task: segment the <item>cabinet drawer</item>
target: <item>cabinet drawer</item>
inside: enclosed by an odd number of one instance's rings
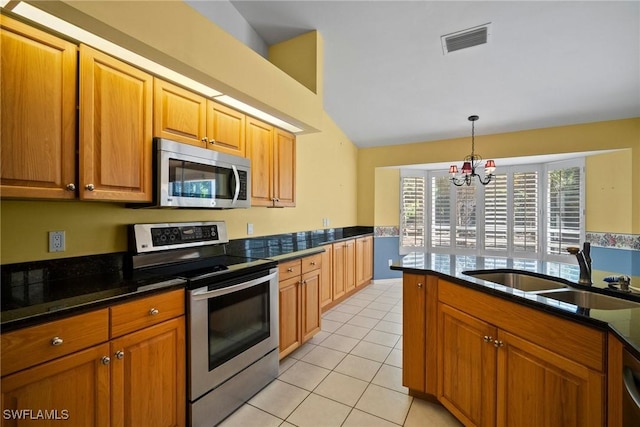
[[[1,335],[1,372],[2,376],[63,356],[108,340],[109,313],[107,308],[95,311],[7,333]]]
[[[117,337],[164,321],[184,314],[185,306],[184,300],[185,296],[185,290],[177,290],[140,299],[130,302],[111,307],[111,337]]]
[[[301,260],[297,260],[291,261],[279,264],[279,280],[281,281],[297,276],[301,275]]]
[[[306,257],[302,259],[302,274],[321,268],[322,258],[322,254],[317,254],[315,255]]]

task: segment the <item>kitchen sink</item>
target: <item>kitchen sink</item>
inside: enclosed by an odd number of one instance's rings
[[[565,288],[567,285],[552,278],[553,277],[546,278],[520,271],[514,270],[515,271],[505,270],[496,271],[486,270],[476,270],[472,271],[464,271],[463,274],[471,276],[480,279],[500,284],[509,287],[527,292],[540,291]]]
[[[603,310],[612,310],[634,308],[640,308],[640,303],[619,298],[604,295],[588,291],[572,290],[567,289],[554,292],[547,292],[539,293],[536,295],[565,302],[576,305],[580,307]]]

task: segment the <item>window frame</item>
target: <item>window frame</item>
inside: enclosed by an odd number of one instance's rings
[[[411,252],[426,252],[438,254],[472,255],[490,258],[510,258],[538,260],[552,262],[566,262],[568,254],[547,254],[548,226],[547,222],[548,192],[548,172],[554,170],[576,167],[580,168],[580,181],[579,194],[581,218],[579,236],[580,241],[584,241],[586,233],[585,204],[586,180],[584,156],[556,162],[521,164],[502,167],[498,170],[498,174],[507,174],[507,250],[490,250],[486,248],[486,219],[485,186],[476,184],[476,248],[456,248],[455,210],[456,206],[456,186],[450,185],[449,198],[452,202],[450,206],[450,239],[449,246],[434,246],[432,239],[433,177],[448,177],[448,172],[440,170],[428,170],[402,169],[400,183],[401,198],[400,203],[400,254],[404,255]],[[514,175],[518,173],[533,173],[537,173],[537,233],[536,252],[515,251],[515,240]],[[424,247],[408,247],[402,245],[402,196],[403,178],[413,176],[424,177],[425,185]],[[482,175],[482,168],[477,172]]]

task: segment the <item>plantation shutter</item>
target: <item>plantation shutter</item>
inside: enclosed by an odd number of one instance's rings
[[[456,187],[456,205],[455,228],[456,241],[454,246],[461,248],[471,249],[476,248],[477,229],[476,224],[476,207],[477,203],[476,196],[476,185],[475,182],[468,186]]]
[[[425,224],[425,177],[413,176],[402,177],[401,192],[401,219],[400,223],[401,245],[404,248],[425,248],[425,232],[424,228]]]
[[[514,212],[513,245],[514,252],[538,252],[539,227],[538,182],[538,172],[522,172],[513,174],[513,208]]]
[[[498,174],[485,188],[485,249],[492,250],[506,251],[508,248],[508,201],[507,174]]]
[[[548,184],[547,193],[546,219],[547,239],[546,245],[548,254],[566,254],[566,248],[570,246],[579,246],[581,234],[581,208],[580,193],[582,176],[580,166],[561,169],[548,170],[547,175]]]
[[[431,229],[431,245],[434,247],[451,247],[451,206],[450,189],[451,185],[449,179],[445,176],[432,177],[432,196]]]

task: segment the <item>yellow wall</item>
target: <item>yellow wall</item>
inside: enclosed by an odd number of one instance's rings
[[[627,149],[621,152],[587,158],[587,230],[595,232],[607,231],[625,233],[640,234],[640,118],[532,130],[492,135],[476,136],[476,145],[485,158],[502,158],[615,149]],[[447,140],[361,149],[358,158],[358,224],[363,225],[391,225],[378,223],[377,207],[381,205],[377,199],[380,193],[376,187],[379,183],[377,167],[460,161],[469,152],[469,137]],[[618,210],[611,206],[610,201],[617,201]],[[389,199],[389,203],[399,203]]]
[[[129,209],[122,204],[95,202],[20,201],[0,200],[1,222],[1,245],[0,260],[1,264],[123,251],[127,249],[126,225],[134,223],[226,220],[230,239],[247,237],[247,223],[254,224],[254,236],[266,235],[323,228],[322,218],[330,219],[329,227],[343,227],[356,225],[356,177],[357,149],[329,118],[325,115],[322,132],[298,137],[297,142],[297,206],[293,208],[258,208],[225,210]],[[54,230],[66,230],[66,252],[48,253],[48,232]]]
[[[310,90],[322,97],[323,44],[321,36],[318,31],[311,31],[291,39],[269,47],[269,61],[281,69]]]
[[[391,168],[376,168],[375,173],[375,216],[374,225],[379,226],[395,226],[399,225],[400,202],[400,170]]]

